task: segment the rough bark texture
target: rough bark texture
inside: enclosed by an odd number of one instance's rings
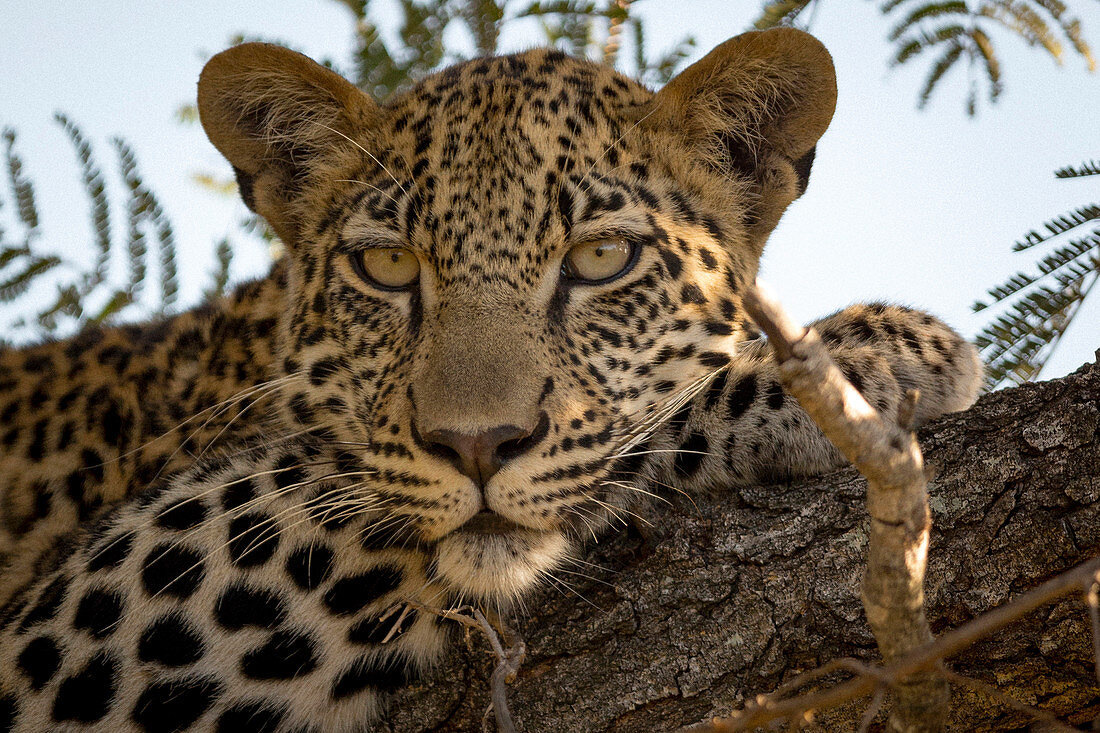
[[[563,575],[576,593],[549,591],[530,602],[518,628],[528,643],[528,656],[510,694],[512,712],[522,732],[664,731],[728,712],[750,696],[771,691],[794,675],[845,655],[877,662],[875,646],[858,598],[867,538],[863,480],[851,469],[789,485],[755,487],[656,511],[663,536],[647,542],[629,532],[606,540],[590,554],[592,579]],[[930,487],[934,526],[927,582],[928,612],[934,631],[956,626],[1100,552],[1100,367],[1087,366],[1067,378],[987,395],[973,409],[939,421],[920,432],[926,460],[937,474]],[[1022,701],[1056,712],[1065,721],[1081,724],[1100,716],[1100,688],[1095,679],[1089,618],[1081,596],[1075,595],[974,646],[951,662],[953,670],[989,682]],[[483,640],[472,635],[429,680],[395,699],[389,725],[393,731],[480,731],[493,661]],[[1027,730],[1029,718],[975,692],[953,689],[951,731]],[[854,730],[868,701],[819,716],[812,730]]]

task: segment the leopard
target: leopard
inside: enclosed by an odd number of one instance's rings
[[[501,615],[581,558],[586,546],[667,491],[719,493],[834,470],[845,461],[780,383],[775,359],[743,308],[766,241],[787,207],[806,190],[816,148],[836,109],[836,73],[824,45],[803,31],[784,28],[741,34],[720,45],[655,91],[608,67],[546,48],[464,61],[429,76],[382,104],[321,64],[277,45],[245,42],[211,57],[198,80],[198,107],[205,134],[233,167],[243,202],[266,221],[286,248],[268,275],[194,310],[152,322],[91,329],[67,339],[0,352],[0,589],[0,731],[362,731],[379,723],[390,693],[431,672],[455,631],[445,609],[468,605]],[[973,404],[983,375],[976,349],[946,324],[923,311],[886,303],[854,304],[812,324],[853,386],[887,419],[917,390],[914,426]]]

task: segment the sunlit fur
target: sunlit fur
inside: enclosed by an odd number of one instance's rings
[[[293,211],[268,217],[294,222],[290,302],[282,323],[288,368],[310,372],[321,364],[329,373],[306,389],[280,395],[287,424],[323,423],[332,439],[355,445],[379,476],[375,488],[428,543],[448,536],[485,507],[527,529],[514,538],[466,535],[441,542],[438,568],[464,592],[494,601],[508,600],[550,567],[546,544],[560,554],[572,539],[596,532],[633,498],[628,488],[603,482],[616,467],[607,459],[628,427],[725,362],[744,335],[737,293],[754,275],[758,247],[743,222],[761,192],[742,176],[684,168],[692,144],[675,125],[651,126],[647,120],[658,108],[651,93],[611,71],[546,50],[476,62],[430,78],[384,109],[356,108],[349,116],[372,120],[359,136],[328,117],[322,126],[312,128],[307,114],[296,123],[318,154],[309,157],[304,196],[279,195],[287,174],[272,181],[261,165],[244,185]],[[544,413],[550,429],[538,445],[510,459],[481,491],[416,438],[441,428],[469,434],[507,423],[533,428]],[[301,92],[281,94],[278,111],[266,111],[267,93],[252,98],[246,72],[237,68],[229,85],[212,81],[207,116],[246,120],[241,138],[268,141]],[[620,279],[598,286],[562,282],[561,263],[571,246],[606,236],[625,236],[640,247],[637,264]],[[413,248],[423,262],[420,285],[412,292],[382,292],[356,276],[347,259],[356,248],[391,245]],[[788,159],[784,196],[794,198],[794,172]],[[232,161],[238,140],[222,143]],[[833,103],[827,98],[799,100],[806,105]],[[760,159],[777,156],[760,146]],[[502,553],[516,569],[504,571]]]
[[[166,719],[209,730],[266,714],[270,730],[358,730],[381,710],[383,695],[438,659],[447,629],[435,612],[467,603],[503,612],[577,561],[584,546],[664,490],[707,491],[830,470],[842,459],[781,387],[766,345],[754,335],[739,302],[782,210],[805,190],[815,147],[836,103],[832,65],[822,46],[804,33],[784,29],[733,38],[655,93],[609,69],[546,49],[467,62],[432,76],[383,106],[301,55],[263,44],[246,44],[213,57],[199,83],[199,108],[205,130],[235,169],[244,200],[269,222],[288,250],[268,277],[217,303],[157,324],[87,332],[71,340],[0,354],[8,434],[0,437],[0,548],[6,555],[0,618],[0,718],[27,732],[83,720],[105,728],[153,730]],[[933,317],[895,305],[854,305],[815,324],[839,365],[874,407],[891,416],[908,388],[921,390],[918,422],[970,405],[981,378],[975,350]],[[431,435],[475,434],[502,426],[527,430],[481,487]],[[568,280],[561,265],[570,248],[606,237],[633,242],[637,258],[620,277],[594,284]],[[352,257],[365,247],[407,247],[420,261],[420,280],[408,289],[383,289],[359,276]],[[200,656],[175,663],[184,628],[200,642]],[[494,513],[490,527],[466,524],[485,509]]]

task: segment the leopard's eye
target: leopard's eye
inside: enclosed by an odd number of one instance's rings
[[[635,260],[635,245],[623,238],[605,238],[591,241],[575,246],[567,253],[563,263],[563,273],[567,278],[588,283],[599,283],[611,280],[621,276],[628,272]]]
[[[350,254],[351,264],[357,275],[375,287],[386,290],[398,290],[407,288],[419,280],[420,263],[412,251],[402,247],[387,247],[385,248],[369,248]]]

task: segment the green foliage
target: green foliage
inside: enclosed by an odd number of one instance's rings
[[[1038,230],[1032,230],[1012,247],[1017,252],[1046,244],[1050,249],[1038,262],[1033,273],[1017,272],[1002,284],[987,290],[990,300],[974,302],[972,308],[976,313],[1000,304],[1004,308],[979,334],[976,341],[988,366],[987,383],[988,388],[1022,383],[1038,376],[1085,300],[1100,278],[1100,205],[1089,204],[1049,220]],[[1091,161],[1080,166],[1063,168],[1054,174],[1059,178],[1100,175],[1100,166]],[[1094,227],[1091,233],[1074,238],[1064,236],[1087,225]]]
[[[623,32],[628,32],[633,52],[628,71],[644,82],[658,87],[668,82],[689,56],[696,43],[692,37],[685,37],[664,53],[652,57],[647,45],[643,21],[631,12],[631,0],[411,0],[400,0],[400,20],[395,40],[386,41],[382,28],[371,19],[371,0],[337,0],[354,14],[355,31],[354,68],[350,78],[375,99],[382,101],[409,88],[413,83],[443,66],[468,58],[462,52],[445,47],[444,34],[450,29],[468,34],[475,57],[499,53],[501,33],[509,24],[538,21],[546,42],[574,55],[598,58],[610,65],[617,65]],[[237,195],[235,182],[205,172],[192,175],[200,187],[225,195]],[[254,215],[243,222],[243,229],[272,242],[274,234]],[[177,119],[186,125],[198,122],[197,107],[186,103],[177,110]],[[268,40],[240,33],[230,40],[231,46],[245,41]]]
[[[355,20],[355,79],[358,85],[380,101],[402,91],[432,71],[468,57],[464,52],[445,46],[445,34],[464,34],[472,40],[473,56],[499,53],[502,33],[511,24],[534,21],[538,23],[547,42],[571,54],[602,60],[612,65],[621,60],[618,53],[625,30],[633,48],[630,71],[647,82],[658,85],[667,82],[691,52],[695,42],[688,36],[665,53],[652,57],[644,42],[645,36],[642,19],[631,12],[631,0],[400,0],[401,19],[396,39],[387,41],[382,29],[372,21],[370,0],[339,0],[353,13]]]
[[[134,152],[122,140],[112,140],[126,199],[113,209],[90,143],[73,123],[59,114],[57,118],[74,148],[91,219],[90,264],[70,258],[71,247],[44,250],[33,188],[15,148],[15,132],[4,130],[4,158],[11,203],[0,196],[0,215],[7,205],[17,235],[0,227],[0,305],[17,314],[7,332],[17,337],[59,333],[90,324],[169,313],[177,306],[178,288],[173,230],[161,205],[140,176]],[[355,24],[354,80],[377,99],[384,100],[440,67],[471,56],[501,52],[502,34],[512,24],[537,23],[548,42],[568,52],[617,65],[655,87],[664,84],[677,72],[695,47],[689,36],[662,54],[651,54],[642,18],[632,11],[632,0],[398,0],[399,26],[388,34],[371,19],[371,0],[338,0],[352,12]],[[1060,0],[879,0],[879,11],[893,23],[887,37],[897,46],[892,63],[900,66],[922,57],[932,59],[919,96],[919,106],[926,104],[948,73],[964,62],[982,73],[971,75],[966,109],[974,115],[979,101],[977,79],[985,79],[989,102],[995,102],[1002,88],[1002,68],[993,41],[995,29],[1015,35],[1061,63],[1067,43],[1093,70],[1095,62],[1077,21]],[[992,302],[974,304],[977,311],[1003,303],[1004,309],[978,340],[991,367],[990,385],[1022,380],[1038,373],[1100,273],[1100,228],[1088,236],[1056,245],[1039,261],[1035,274],[1019,273],[989,292]],[[821,0],[766,0],[755,27],[810,24]],[[1016,246],[1017,251],[1047,242],[1100,217],[1100,206],[1089,205],[1047,222],[1044,233],[1030,232]],[[216,245],[216,266],[206,295],[217,296],[228,286],[232,244],[225,238]],[[1092,161],[1057,171],[1058,178],[1100,175],[1100,164]],[[120,243],[112,235],[111,210],[125,212],[125,233]],[[253,216],[242,224],[243,231],[272,240],[272,234]],[[203,185],[229,194],[236,187],[209,175],[196,177]],[[147,290],[150,247],[156,250],[157,292]],[[194,122],[198,116],[192,105],[180,109],[180,121]],[[468,38],[464,50],[456,50],[456,39]],[[240,34],[233,42],[258,39]]]
[[[1021,39],[1029,46],[1042,48],[1057,64],[1062,64],[1066,42],[1084,61],[1088,69],[1094,72],[1096,65],[1091,49],[1082,35],[1080,21],[1068,15],[1066,4],[1057,0],[880,0],[879,11],[893,23],[887,38],[897,46],[891,63],[901,66],[921,57],[933,56],[918,98],[918,107],[923,109],[949,71],[962,65],[969,67],[966,106],[968,116],[976,115],[981,95],[979,79],[984,79],[988,101],[995,104],[1003,89],[1002,65],[992,38],[999,32],[1006,32]],[[768,0],[754,26],[761,28],[799,24],[801,17],[808,8],[815,9],[821,0]]]
[[[226,236],[218,242],[215,249],[216,267],[212,274],[212,284],[205,292],[205,297],[209,299],[219,297],[225,293],[229,280],[230,267],[232,260],[232,246],[230,241]]]
[[[64,131],[75,153],[90,214],[91,246],[83,247],[78,243],[64,243],[48,248],[44,247],[33,183],[26,177],[16,146],[16,132],[4,129],[4,161],[18,236],[0,227],[0,302],[9,318],[5,334],[12,341],[72,332],[88,324],[105,324],[166,314],[174,310],[179,292],[173,229],[160,203],[142,178],[134,152],[121,138],[112,140],[125,197],[119,204],[124,214],[125,235],[116,238],[111,219],[112,205],[107,192],[104,174],[96,161],[91,143],[76,124],[60,113],[54,117]],[[218,266],[209,295],[223,294],[227,281],[232,248],[224,241],[218,246]],[[149,246],[156,247],[157,292],[142,298],[149,271]],[[93,255],[90,262],[79,256],[82,252]],[[0,195],[0,214],[5,207],[4,197]]]
[[[1100,164],[1095,161],[1088,161],[1075,168],[1070,166],[1057,170],[1055,173],[1056,178],[1069,178],[1096,175],[1100,175]]]

